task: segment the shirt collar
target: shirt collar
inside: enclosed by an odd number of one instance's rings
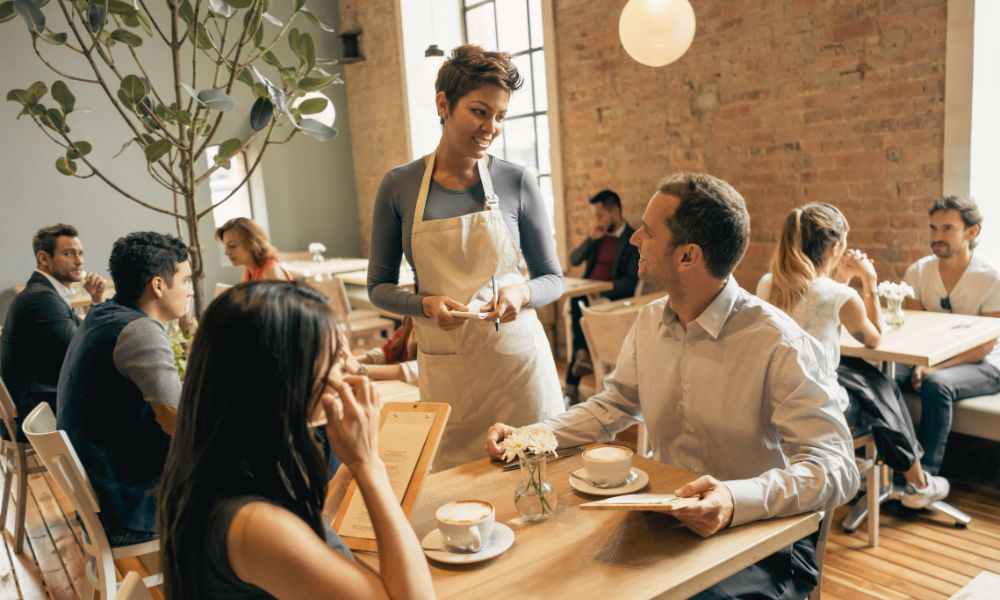
[[[731,274],[720,292],[704,311],[688,326],[689,334],[691,329],[690,325],[695,324],[710,335],[713,339],[717,339],[732,312],[737,300],[740,288],[735,279]],[[677,314],[672,310],[667,302],[664,306],[663,316],[661,321],[663,326],[669,329],[675,326],[679,326]]]
[[[627,223],[623,220],[622,225],[614,231],[608,233],[608,235],[619,238],[621,238],[624,232]]]
[[[66,286],[49,274],[37,269],[36,272],[44,276],[52,285],[60,296],[69,304],[75,294],[74,290]]]

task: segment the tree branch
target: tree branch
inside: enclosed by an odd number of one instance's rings
[[[199,220],[216,208],[228,200],[247,183],[249,179],[253,174],[260,163],[266,149],[270,142],[270,137],[276,124],[273,120],[270,125],[264,141],[254,163],[248,171],[246,175],[234,189],[225,197],[217,203],[210,203],[210,206],[201,212],[197,213],[196,220]]]
[[[169,45],[170,43],[168,39],[162,30],[157,22],[153,17],[151,13],[146,4],[145,0],[139,0],[143,10],[145,11],[146,15],[153,26],[158,33],[165,44]]]
[[[200,175],[196,177],[194,181],[195,187],[199,185],[212,175],[216,171],[221,168],[221,164],[215,164]],[[254,130],[252,130],[241,144],[239,150],[246,148],[258,132]]]
[[[37,41],[38,40],[37,36],[33,36],[32,45],[36,55],[50,70],[63,77],[72,80],[87,83],[100,83],[96,80],[94,80],[67,74],[57,68],[44,58],[38,48]]]

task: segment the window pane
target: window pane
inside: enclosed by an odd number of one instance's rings
[[[241,151],[230,159],[230,169],[219,168],[209,176],[209,184],[212,205],[215,205],[227,198],[246,176],[245,155]],[[229,220],[239,216],[254,218],[249,190],[249,185],[245,184],[231,197],[213,211],[213,218],[217,227]],[[205,153],[208,166],[214,166],[214,159],[219,150],[219,146],[210,146]]]
[[[553,191],[552,180],[550,176],[543,176],[539,178],[539,186],[541,190],[542,196],[545,202],[545,207],[548,215],[550,227],[553,234],[555,234],[554,205],[554,195]]]
[[[533,117],[527,117],[505,120],[504,137],[506,148],[506,159],[526,167],[531,171],[533,175],[537,175],[536,152],[536,144]]]
[[[513,57],[513,61],[519,72],[523,81],[522,87],[511,95],[510,102],[508,108],[508,116],[512,117],[529,113],[533,111],[533,80],[530,56],[526,54],[517,57]]]
[[[549,131],[548,117],[544,115],[536,118],[536,125],[539,165],[539,174],[551,174]]]
[[[543,25],[541,0],[529,0],[529,17],[530,27],[531,47],[535,48],[543,46]]]
[[[488,50],[496,50],[497,47],[494,8],[492,4],[487,4],[470,10],[466,14],[466,23],[468,42],[472,44],[477,44]]]
[[[477,4],[484,1],[485,0],[465,0],[464,2],[464,6],[467,7]],[[431,0],[432,2],[435,0]]]
[[[529,37],[527,8],[525,0],[496,0],[496,14],[499,36],[499,48],[510,53],[516,53],[529,49]]]
[[[543,51],[539,50],[531,54],[532,62],[533,81],[535,106],[535,112],[541,112],[547,111],[547,99],[546,76],[544,55]]]

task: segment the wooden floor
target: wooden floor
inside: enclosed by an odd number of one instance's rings
[[[967,529],[958,529],[927,516],[894,516],[890,507],[882,515],[880,547],[867,549],[864,529],[848,536],[837,524],[832,532],[824,569],[823,597],[831,599],[900,598],[948,598],[983,570],[1000,574],[1000,494],[990,490],[974,490],[966,486],[956,485],[951,497],[952,502],[974,518]],[[14,555],[12,549],[12,534],[6,533],[0,552],[0,599],[69,599],[77,597],[83,573],[82,555],[79,544],[81,532],[65,499],[58,492],[47,474],[29,477],[30,497],[27,512],[27,537],[24,554]],[[134,561],[118,567],[123,571],[140,569]]]

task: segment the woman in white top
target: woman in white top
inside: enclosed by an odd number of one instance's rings
[[[902,504],[912,508],[921,508],[948,495],[949,484],[944,478],[924,473],[919,462],[919,446],[910,417],[896,385],[868,363],[854,359],[840,359],[840,326],[844,325],[852,336],[867,347],[876,347],[881,340],[882,322],[879,303],[874,292],[878,277],[873,264],[863,252],[847,249],[848,224],[842,213],[831,204],[811,203],[790,213],[785,221],[777,250],[771,265],[771,272],[763,276],[757,287],[757,295],[785,311],[805,330],[820,341],[825,350],[831,375],[839,378],[841,395],[838,400],[854,432],[865,431],[870,427],[882,458],[890,467],[903,473],[907,482]],[[856,276],[862,284],[862,295],[847,285]]]

